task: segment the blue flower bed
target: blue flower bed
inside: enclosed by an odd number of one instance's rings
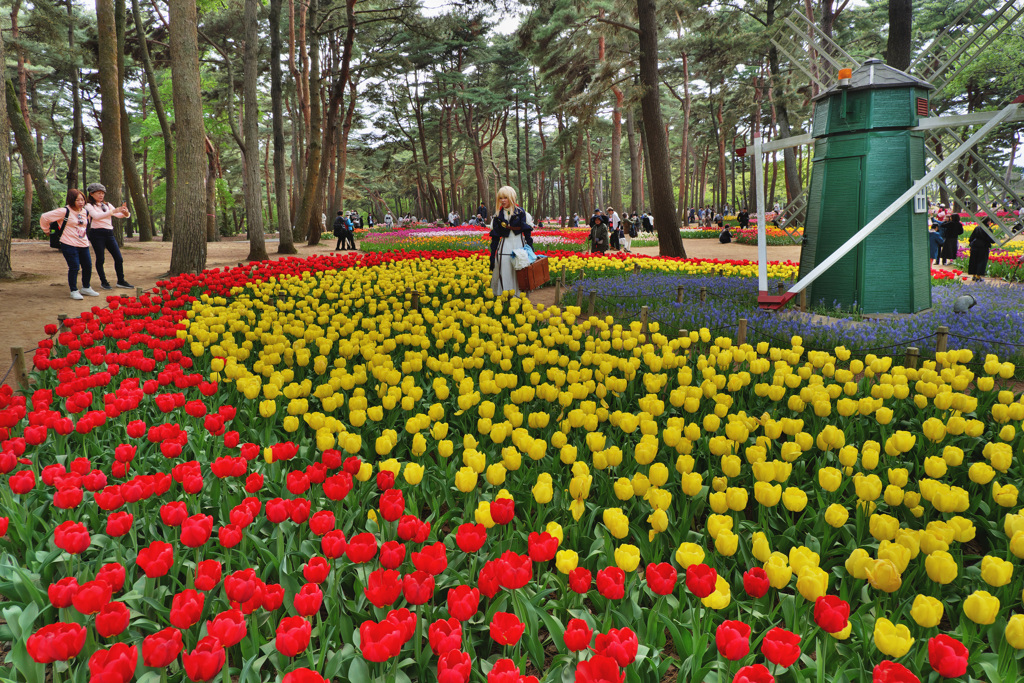
[[[836,312],[831,319],[799,313],[792,305],[781,313],[757,308],[757,281],[752,279],[709,277],[688,277],[640,273],[622,277],[583,278],[574,284],[575,289],[583,292],[582,303],[585,313],[588,293],[592,288],[598,291],[597,312],[624,321],[638,320],[640,305],[650,306],[650,320],[659,322],[661,332],[670,336],[680,329],[695,330],[708,327],[714,335],[735,337],[738,319],[745,318],[748,322],[747,341],[789,345],[791,336],[800,335],[805,348],[831,351],[841,345],[858,354],[898,355],[911,345],[919,348],[923,357],[934,353],[938,326],[949,328],[948,348],[970,348],[981,359],[985,354],[996,353],[1003,361],[1024,358],[1024,288],[955,282],[935,284],[932,291],[933,308],[918,314],[871,320],[854,320],[848,312]],[[953,311],[954,300],[964,294],[971,294],[978,302],[967,314],[958,314]],[[684,286],[682,303],[676,302],[678,286]],[[701,303],[698,296],[701,287],[706,288],[706,301]],[[777,281],[770,281],[769,292],[777,292]],[[819,310],[826,305],[823,301],[813,308]],[[568,300],[575,304],[575,292]]]

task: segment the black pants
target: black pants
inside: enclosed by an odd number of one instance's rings
[[[620,247],[618,232],[617,230],[612,230],[610,238],[611,244],[611,248],[618,250]]]
[[[344,230],[337,234],[337,241],[335,249],[336,251],[338,250],[352,248],[350,249],[355,250],[355,245],[352,231]],[[349,244],[352,246],[345,246]]]
[[[104,273],[105,252],[109,251],[113,259],[117,279],[117,283],[124,283],[123,258],[112,230],[100,229],[89,229],[87,235],[95,251],[96,269],[102,284],[107,285],[108,281]]]
[[[88,247],[77,247],[61,242],[60,249],[68,265],[68,282],[71,292],[78,291],[77,281],[80,268],[82,272],[82,288],[85,289],[89,288],[91,277],[92,266],[90,254]]]

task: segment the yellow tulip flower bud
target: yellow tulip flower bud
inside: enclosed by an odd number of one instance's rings
[[[987,555],[982,558],[981,567],[981,577],[987,584],[993,587],[1000,587],[1006,585],[1011,581],[1014,567],[1012,563],[995,556]]]
[[[629,544],[624,544],[615,549],[614,554],[615,561],[617,566],[627,572],[635,571],[638,566],[640,558],[639,550],[635,545]]]
[[[986,591],[982,590],[977,590],[970,595],[964,600],[963,607],[963,611],[967,617],[977,624],[984,625],[993,624],[998,613],[1000,608],[1000,600]]]
[[[894,624],[886,618],[878,618],[875,622],[873,634],[875,647],[881,652],[889,657],[898,658],[904,656],[909,650],[914,641],[909,628],[901,624]]]
[[[675,554],[676,562],[684,569],[694,564],[702,564],[705,558],[705,553],[702,547],[694,543],[685,542],[680,545]]]

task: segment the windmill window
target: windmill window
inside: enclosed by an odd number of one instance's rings
[[[927,116],[929,111],[928,102],[926,98],[916,98],[917,116]]]

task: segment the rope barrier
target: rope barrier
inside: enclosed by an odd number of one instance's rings
[[[949,331],[948,335],[955,338],[979,342],[987,344],[995,344],[1004,345],[1021,348],[1024,348],[1024,344],[1020,344],[1011,342],[989,340],[956,334]]]

